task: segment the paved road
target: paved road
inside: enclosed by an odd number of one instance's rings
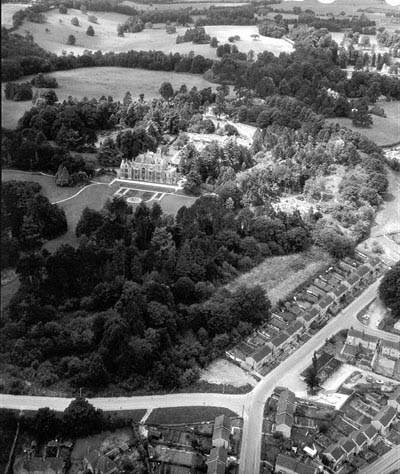
[[[224,407],[233,411],[241,416],[246,395],[238,395],[214,393],[184,393],[180,394],[176,394],[147,396],[121,397],[103,398],[91,398],[90,401],[95,407],[110,411],[119,410],[144,409],[148,409],[185,406],[203,406]],[[57,411],[62,411],[68,406],[72,399],[70,398],[31,396],[8,395],[0,394],[0,407],[4,408],[26,410],[36,410],[42,407],[48,407]]]
[[[259,470],[261,449],[261,436],[264,404],[266,400],[272,393],[276,386],[290,385],[289,381],[303,371],[310,363],[314,352],[324,345],[325,341],[332,335],[343,329],[362,326],[366,330],[356,318],[357,313],[375,298],[380,279],[368,288],[357,298],[308,341],[259,382],[250,394],[242,395],[203,393],[177,394],[131,397],[95,398],[89,400],[93,405],[104,410],[150,409],[168,407],[191,406],[203,406],[225,407],[243,416],[244,421],[239,474],[257,474]],[[65,398],[5,395],[0,395],[0,407],[14,409],[36,410],[42,407],[49,407],[57,411],[63,411],[72,399]],[[392,336],[380,331],[375,331],[381,337],[389,338]],[[375,332],[369,329],[368,332]]]
[[[330,336],[351,326],[356,327],[356,314],[376,297],[376,293],[380,280],[373,284],[333,319],[314,336],[265,377],[260,382],[246,398],[244,414],[244,422],[239,474],[257,474],[260,468],[261,442],[263,410],[266,399],[270,396],[277,385],[285,386],[290,379],[297,376],[310,364],[314,352],[321,347]]]
[[[396,446],[388,452],[373,463],[357,471],[360,474],[389,474],[393,472],[398,473],[400,472],[400,446]]]

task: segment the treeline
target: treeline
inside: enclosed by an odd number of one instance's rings
[[[363,13],[360,17],[344,18],[325,18],[317,17],[311,10],[306,12],[303,12],[298,15],[298,19],[293,21],[293,25],[304,24],[317,29],[324,28],[331,32],[340,32],[345,30],[349,30],[363,34],[373,35],[376,34],[376,22],[370,19]]]
[[[214,61],[212,68],[212,76],[218,83],[232,83],[232,77],[235,82],[235,88],[239,91],[254,90],[259,97],[264,98],[275,94],[288,95],[294,97],[313,108],[315,112],[328,116],[341,116],[344,110],[350,110],[345,104],[349,96],[358,98],[365,97],[373,103],[381,95],[398,100],[400,96],[400,79],[367,72],[354,73],[351,79],[347,79],[345,71],[341,70],[337,44],[331,38],[326,30],[313,30],[302,28],[293,33],[297,50],[290,54],[281,54],[278,58],[268,52],[259,53],[257,60],[253,62],[244,61],[232,55],[224,55],[220,61]],[[335,94],[330,94],[328,89],[333,90]]]
[[[23,181],[7,181],[2,184],[1,193],[2,216],[1,223],[1,243],[2,247],[1,258],[1,269],[15,266],[21,253],[34,251],[39,249],[45,241],[58,237],[67,231],[67,223],[64,211],[56,205],[52,205],[47,198],[40,194],[41,187],[38,183]]]
[[[113,101],[112,97],[79,101],[70,97],[61,103],[46,100],[46,95],[41,97],[36,104],[22,116],[15,131],[4,131],[2,146],[2,166],[17,169],[49,172],[53,174],[60,171],[60,184],[84,182],[94,174],[93,167],[71,151],[92,151],[99,130],[111,129],[118,124],[133,130],[119,132],[115,143],[112,139],[105,140],[98,153],[98,158],[101,165],[106,167],[119,165],[122,156],[130,159],[148,150],[155,150],[161,141],[163,133],[177,134],[188,129],[193,116],[215,101],[215,95],[210,88],[199,90],[193,88],[188,91],[185,85],[175,92],[168,82],[159,89],[164,98],[147,102],[142,97],[134,101],[131,94],[127,93],[122,102]]]
[[[118,53],[87,52],[79,56],[72,55],[58,56],[48,53],[34,43],[31,38],[25,38],[19,35],[11,34],[3,27],[2,32],[2,81],[8,81],[17,79],[22,76],[32,74],[43,73],[59,70],[66,70],[85,67],[111,66],[181,72],[187,72],[197,74],[202,74],[211,67],[213,61],[199,55],[193,56],[176,53],[166,54],[160,51],[133,51]]]
[[[227,348],[269,317],[270,305],[262,289],[241,287],[231,292],[216,287],[270,255],[279,255],[304,250],[311,242],[309,229],[298,213],[272,212],[258,216],[248,208],[232,209],[223,198],[216,196],[200,197],[190,208],[181,207],[175,219],[163,215],[158,203],[149,209],[142,203],[133,211],[122,198],[108,202],[102,212],[85,210],[76,228],[77,235],[82,238],[77,249],[64,245],[51,255],[45,252],[27,255],[20,259],[17,270],[22,285],[9,306],[7,316],[2,321],[0,346],[5,360],[19,367],[23,374],[30,373],[37,383],[50,386],[61,378],[73,386],[99,390],[110,384],[120,391],[167,389],[186,386],[197,380],[199,370]]]

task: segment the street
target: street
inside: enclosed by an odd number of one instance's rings
[[[297,376],[310,364],[314,352],[320,348],[330,336],[344,329],[351,327],[358,327],[357,313],[375,298],[380,281],[379,279],[369,287],[357,298],[308,341],[259,382],[252,392],[247,395],[244,413],[244,423],[239,474],[253,474],[259,473],[261,449],[261,439],[263,416],[263,410],[266,399],[271,395],[276,386],[286,386],[290,380]]]
[[[239,474],[258,474],[260,466],[261,440],[264,404],[266,400],[272,393],[276,386],[290,386],[292,380],[308,366],[311,362],[314,352],[324,345],[327,339],[341,330],[353,327],[390,340],[398,340],[398,336],[380,331],[367,328],[360,323],[356,317],[358,312],[375,299],[380,279],[370,286],[348,306],[332,319],[316,334],[261,380],[250,393],[243,395],[238,395],[215,393],[179,393],[164,395],[100,398],[91,398],[89,402],[96,407],[105,410],[151,409],[158,408],[188,406],[211,406],[228,408],[244,418]],[[72,400],[67,398],[9,395],[3,394],[0,397],[0,407],[5,408],[23,410],[36,410],[42,407],[48,407],[57,411],[63,411]],[[365,471],[366,474],[370,472],[379,473],[384,471]]]
[[[389,451],[389,452],[382,456],[375,462],[357,471],[360,474],[389,474],[393,473],[398,474],[400,471],[400,446],[396,446]]]

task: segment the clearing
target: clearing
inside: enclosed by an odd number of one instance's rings
[[[249,384],[255,386],[257,382],[251,375],[236,365],[224,359],[217,359],[208,366],[207,369],[202,370],[200,377],[200,381],[204,381],[213,384],[224,384],[239,387],[245,386]]]
[[[316,0],[284,0],[279,6],[280,9],[288,10],[292,10],[293,7],[301,7],[303,11],[307,9],[311,9],[316,13],[322,15],[330,13],[337,14],[343,11],[349,15],[356,15],[360,9],[371,9],[371,11],[377,11],[381,12],[387,10],[392,10],[395,8],[389,4],[389,2],[373,0],[326,0],[322,1]],[[388,1],[392,2],[395,0],[390,0]]]
[[[330,264],[331,259],[327,253],[317,247],[313,247],[305,252],[283,256],[278,256],[266,258],[262,263],[248,272],[240,276],[226,286],[230,291],[241,285],[252,287],[252,286],[259,285],[264,289],[273,305],[279,301],[284,299],[297,288],[314,275],[325,268]]]
[[[387,117],[380,117],[372,114],[373,122],[373,126],[370,128],[362,128],[354,127],[350,118],[328,118],[327,121],[331,123],[339,123],[340,125],[361,133],[376,143],[380,146],[388,146],[393,145],[399,142],[400,132],[400,101],[395,101],[389,102],[381,101],[376,104],[384,108]]]
[[[12,16],[18,11],[24,9],[30,6],[30,4],[28,3],[2,3],[1,6],[1,26],[3,26],[7,28],[11,28],[13,25]]]
[[[93,98],[99,98],[103,95],[107,96],[111,95],[116,100],[122,100],[128,90],[137,98],[142,92],[148,100],[159,96],[159,89],[162,82],[167,81],[176,89],[185,84],[189,90],[193,87],[200,89],[210,87],[214,89],[218,86],[206,80],[199,75],[161,71],[153,71],[141,69],[133,69],[118,67],[95,67],[93,68],[82,68],[73,70],[53,72],[47,75],[56,78],[59,86],[55,91],[60,101],[66,99],[70,96],[80,99],[84,97]],[[14,129],[24,112],[32,107],[32,101],[17,102],[4,99],[3,94],[2,107],[2,127]],[[29,80],[34,76],[26,76],[17,82]]]
[[[172,425],[208,422],[214,421],[217,416],[224,414],[230,417],[237,417],[237,414],[228,409],[224,408],[201,406],[187,406],[189,407],[157,408],[153,410],[147,420],[148,425],[149,424]]]
[[[110,12],[96,12],[92,13],[97,17],[98,24],[88,23],[88,15],[82,14],[79,10],[69,9],[67,14],[60,14],[56,8],[45,13],[47,21],[41,24],[26,21],[16,32],[23,34],[28,31],[32,34],[36,43],[43,48],[53,53],[60,55],[64,51],[82,55],[83,50],[119,52],[133,50],[158,50],[166,53],[175,52],[186,54],[192,51],[205,57],[216,59],[216,49],[206,44],[181,43],[176,45],[176,37],[185,33],[187,27],[176,27],[176,34],[166,34],[165,24],[156,24],[150,29],[146,29],[137,33],[125,33],[124,37],[118,37],[117,32],[118,25],[124,23],[129,16]],[[206,31],[211,37],[215,36],[222,43],[228,42],[228,36],[239,35],[242,39],[236,43],[240,51],[247,52],[251,49],[256,53],[266,50],[270,51],[277,55],[282,52],[290,52],[294,48],[287,40],[259,36],[259,39],[253,39],[250,35],[259,33],[256,25],[249,26],[223,25],[221,26],[205,26]],[[73,46],[65,44],[70,33],[76,37],[76,44]],[[88,25],[92,25],[95,31],[95,36],[91,37],[86,35]],[[72,25],[70,20],[76,16],[81,24],[77,27]]]
[[[13,180],[20,181],[27,181],[36,182],[42,186],[41,193],[48,198],[51,203],[71,197],[82,188],[82,186],[72,187],[60,187],[55,184],[55,180],[53,176],[39,173],[16,170],[2,169],[2,179],[4,182]]]

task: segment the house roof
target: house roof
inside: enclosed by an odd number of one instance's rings
[[[364,433],[360,430],[355,430],[357,431],[352,432],[350,436],[354,442],[355,442],[358,447],[362,447],[367,441],[367,439]]]
[[[288,334],[284,332],[280,332],[277,336],[272,339],[271,342],[275,347],[279,347],[282,343],[288,339]]]
[[[289,470],[298,474],[315,474],[319,471],[317,468],[306,464],[301,462],[296,459],[286,455],[282,454],[278,454],[276,461],[275,470],[278,471],[281,469]]]
[[[207,474],[225,474],[226,468],[225,464],[221,462],[217,461],[212,461],[207,463]]]
[[[363,431],[363,432],[367,438],[367,439],[371,440],[375,437],[378,432],[376,428],[371,424],[369,424],[361,430]]]
[[[253,358],[255,362],[259,362],[261,361],[270,354],[273,352],[269,346],[262,346],[262,347],[253,353],[251,357]]]
[[[346,453],[346,454],[350,454],[356,447],[356,446],[353,440],[349,438],[345,438],[341,443],[340,445],[342,448]]]
[[[288,327],[287,332],[290,335],[292,335],[296,333],[303,327],[302,323],[298,320],[296,320]]]
[[[378,340],[378,338],[377,337],[364,332],[362,332],[352,328],[351,327],[348,331],[348,337],[353,337],[361,339],[367,342],[377,342]]]
[[[281,425],[285,425],[291,428],[293,424],[294,420],[293,416],[288,413],[279,413],[281,414],[277,414],[275,418],[275,422],[277,426]]]
[[[383,348],[394,349],[398,351],[400,351],[400,337],[398,342],[394,341],[383,340],[382,342],[382,346]]]
[[[222,428],[222,427],[229,430],[230,432],[231,426],[231,421],[229,417],[224,414],[223,414],[216,417],[214,423],[214,429],[218,428]]]
[[[380,410],[374,418],[374,421],[380,422],[381,423],[383,427],[387,427],[391,424],[397,413],[395,408],[391,406],[387,406]]]
[[[358,346],[353,345],[349,344],[345,344],[341,352],[346,355],[353,356],[354,356],[358,353],[359,349]]]
[[[331,445],[326,449],[324,453],[327,454],[328,454],[333,458],[335,462],[338,462],[345,454],[345,452],[340,445],[334,444],[332,445]]]
[[[217,427],[219,428],[214,428],[212,437],[213,441],[216,440],[221,439],[225,441],[229,441],[230,433],[226,428],[222,427]]]
[[[330,295],[326,295],[318,302],[319,306],[323,309],[329,306],[333,301],[332,297]]]
[[[355,284],[358,280],[359,282],[359,275],[355,274],[357,273],[352,273],[346,277],[346,280],[351,284]]]
[[[389,395],[389,400],[394,400],[400,403],[400,385],[399,385],[394,392]]]
[[[227,451],[225,447],[221,446],[222,447],[213,447],[210,452],[210,455],[207,462],[219,461],[225,463],[226,463],[227,459]]]
[[[345,285],[341,284],[340,285],[333,288],[333,293],[338,297],[340,296],[347,291],[347,287]]]
[[[251,346],[244,342],[242,342],[235,346],[236,350],[243,354],[245,357],[251,355],[254,350]]]
[[[362,265],[362,266],[358,268],[357,272],[361,277],[368,273],[370,271],[368,266],[366,265]]]

